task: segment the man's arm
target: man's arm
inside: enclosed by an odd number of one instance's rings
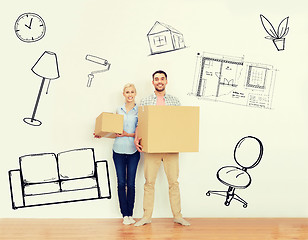
[[[181,104],[180,100],[176,97],[174,97],[175,106],[181,106]]]
[[[181,104],[180,100],[176,97],[168,94],[167,96],[167,93],[165,97],[166,105],[173,106],[181,106]]]
[[[135,138],[134,142],[136,149],[140,152],[144,151],[141,149],[143,148],[141,144],[140,143],[142,138],[138,136],[138,125],[135,130]],[[138,106],[142,106],[146,105],[146,101],[145,98],[142,98],[140,102],[140,105]],[[138,120],[139,122],[139,119]]]

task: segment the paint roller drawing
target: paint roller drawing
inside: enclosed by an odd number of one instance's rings
[[[93,71],[89,74],[88,75],[88,80],[87,87],[90,87],[92,82],[93,77],[94,79],[94,74],[95,74],[107,71],[110,69],[110,64],[107,60],[96,56],[90,55],[86,55],[86,60],[93,62],[97,64],[98,64],[108,67],[105,69],[94,71]]]
[[[86,60],[93,62],[98,64],[107,66],[108,62],[107,60],[102,58],[91,55],[86,55]]]

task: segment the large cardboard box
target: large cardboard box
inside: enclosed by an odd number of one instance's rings
[[[95,135],[102,136],[100,137],[114,138],[116,137],[116,133],[123,133],[123,127],[124,115],[111,113],[106,112],[102,112],[96,119],[95,126]]]
[[[143,151],[147,153],[190,152],[199,152],[199,107],[183,106],[140,106],[138,109],[138,137],[141,137],[141,144],[143,147]]]

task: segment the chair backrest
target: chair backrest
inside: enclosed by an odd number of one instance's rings
[[[58,156],[58,160],[60,179],[70,179],[88,177],[93,177],[95,173],[95,164],[94,149],[92,148],[84,148],[80,149],[76,149],[58,153],[57,158]]]
[[[263,155],[263,145],[261,141],[257,138],[252,136],[247,136],[240,139],[240,140],[236,145],[234,151],[234,158],[237,164],[242,167],[246,169],[252,168],[258,165]]]

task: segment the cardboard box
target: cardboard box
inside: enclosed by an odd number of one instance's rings
[[[123,127],[124,115],[111,113],[106,112],[102,112],[96,119],[95,128],[95,134],[102,137],[112,138],[116,138],[116,133],[123,133]]]
[[[142,138],[141,143],[144,152],[149,153],[187,152],[199,152],[199,107],[181,106],[140,106],[138,109],[138,136]]]

